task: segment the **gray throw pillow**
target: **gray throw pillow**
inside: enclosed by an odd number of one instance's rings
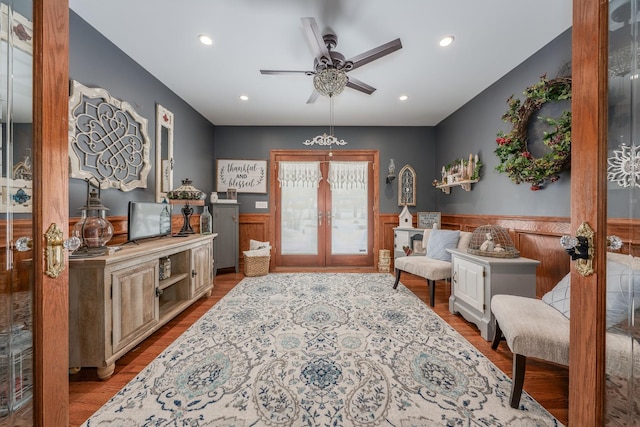
[[[629,266],[624,264],[608,260],[607,263],[607,288],[606,303],[607,307],[606,322],[607,329],[627,319],[629,315],[630,305],[632,299],[634,303],[633,307],[640,306],[640,270],[631,270]],[[570,274],[566,274],[554,288],[543,296],[542,300],[562,313],[568,318],[570,317]]]
[[[460,231],[456,230],[448,230],[432,229],[427,242],[427,247],[426,256],[431,258],[451,262],[451,254],[445,250],[447,249],[456,249],[460,235]]]

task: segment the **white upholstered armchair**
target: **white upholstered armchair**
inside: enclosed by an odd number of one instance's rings
[[[472,232],[467,232],[455,230],[425,229],[423,239],[423,245],[426,249],[426,255],[415,255],[403,257],[399,257],[394,260],[395,277],[394,289],[397,288],[401,274],[404,271],[425,278],[429,287],[430,295],[430,305],[433,307],[435,303],[435,282],[438,280],[451,279],[451,254],[445,249],[453,249],[466,250],[471,240]]]

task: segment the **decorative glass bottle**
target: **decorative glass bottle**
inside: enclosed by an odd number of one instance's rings
[[[168,203],[164,203],[163,209],[160,215],[160,231],[159,229],[160,234],[171,234],[171,215]]]
[[[209,211],[207,205],[205,205],[202,213],[200,217],[200,233],[204,235],[205,234],[211,234],[213,226],[212,225],[212,216]]]

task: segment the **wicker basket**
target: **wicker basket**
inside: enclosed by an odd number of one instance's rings
[[[244,255],[244,275],[247,277],[261,276],[269,273],[270,256],[250,256]]]
[[[507,230],[499,226],[493,225],[484,225],[476,228],[473,233],[468,247],[467,252],[474,255],[499,258],[518,258],[520,255],[519,251],[516,249],[510,236]]]

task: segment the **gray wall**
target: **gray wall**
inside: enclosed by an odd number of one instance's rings
[[[547,185],[543,190],[531,191],[528,184],[514,184],[507,175],[498,173],[494,168],[500,163],[494,152],[497,145],[495,141],[497,132],[503,130],[506,134],[511,128],[500,119],[508,107],[506,100],[513,94],[522,99],[524,90],[537,82],[544,73],[549,78],[555,78],[562,68],[571,61],[571,30],[569,29],[531,57],[488,88],[436,126],[436,161],[439,168],[457,158],[468,158],[469,153],[478,154],[483,165],[480,182],[473,184],[472,192],[466,192],[459,188],[453,188],[450,195],[439,193],[437,197],[437,206],[443,213],[553,216],[570,216],[570,175],[568,171],[563,172],[559,181]]]
[[[400,213],[397,203],[397,180],[390,185],[385,184],[387,166],[390,158],[394,158],[397,172],[404,164],[410,164],[417,173],[417,205],[411,212],[437,210],[447,213],[568,216],[570,212],[570,181],[568,172],[562,173],[560,180],[537,192],[531,191],[528,185],[517,185],[495,170],[498,162],[494,153],[496,133],[509,128],[500,118],[507,108],[506,99],[513,94],[520,96],[525,88],[535,83],[545,73],[552,79],[571,59],[571,34],[570,29],[477,96],[435,127],[336,127],[335,136],[348,142],[344,149],[372,149],[380,151],[380,213]],[[152,159],[155,154],[155,104],[160,103],[175,113],[175,186],[185,177],[191,178],[197,188],[209,193],[215,190],[215,158],[269,159],[270,149],[327,149],[303,146],[302,141],[326,132],[328,127],[274,127],[214,126],[70,10],[70,77],[87,86],[103,87],[116,98],[129,102],[143,116],[149,120],[149,135],[152,141]],[[484,165],[480,180],[469,193],[455,187],[448,196],[431,186],[431,182],[440,175],[439,168],[457,158],[468,158],[470,153],[478,154]],[[155,199],[155,164],[148,178],[148,188],[125,192],[109,189],[102,192],[103,203],[111,208],[110,215],[125,215],[128,200],[151,201]],[[78,216],[77,208],[85,203],[86,186],[83,180],[70,179],[70,215]],[[255,207],[255,201],[271,201],[268,194],[238,194],[242,213],[267,212]]]
[[[115,98],[130,103],[139,114],[148,120],[148,134],[151,141],[151,149],[150,154],[152,167],[148,177],[146,189],[137,189],[127,192],[114,189],[102,190],[101,199],[104,205],[110,208],[109,216],[127,215],[127,201],[155,201],[155,104],[159,103],[174,113],[175,126],[174,133],[174,156],[175,160],[174,187],[179,185],[181,179],[188,177],[198,189],[210,193],[215,188],[212,181],[215,171],[213,158],[214,136],[214,126],[190,106],[104,37],[70,9],[70,27],[69,70],[70,78],[88,87],[98,87],[106,90]],[[86,204],[86,183],[79,179],[69,179],[70,216],[79,216],[78,208]]]
[[[380,150],[380,164],[377,169],[380,175],[380,200],[379,209],[381,213],[401,213],[397,201],[397,179],[391,184],[385,184],[390,157],[395,159],[396,175],[405,164],[409,164],[415,169],[417,178],[417,205],[412,211],[432,211],[436,207],[434,194],[424,188],[430,188],[435,172],[435,129],[431,127],[336,127],[333,134],[339,139],[345,139],[347,146],[332,148],[336,151],[341,149],[354,150]],[[216,126],[215,131],[216,146],[215,151],[216,158],[269,159],[270,149],[286,149],[299,150],[304,149],[325,151],[326,147],[307,147],[301,142],[327,132],[328,127],[248,127]],[[269,207],[272,202],[268,195],[246,194],[242,193],[238,195],[242,213],[267,211],[255,209],[255,201],[269,201]]]

